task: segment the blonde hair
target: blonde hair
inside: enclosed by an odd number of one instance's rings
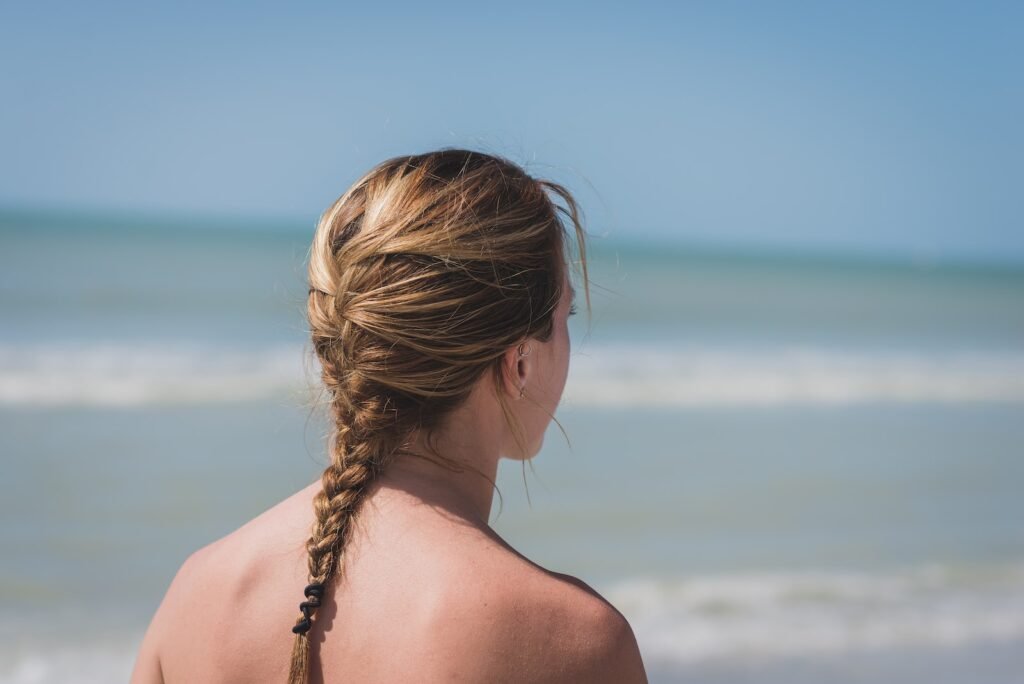
[[[553,313],[562,295],[564,271],[571,263],[562,216],[572,223],[588,308],[590,304],[584,234],[579,207],[568,190],[554,182],[535,179],[508,159],[475,151],[447,148],[424,154],[391,158],[371,169],[326,210],[319,221],[310,251],[307,312],[313,349],[320,363],[334,425],[330,463],[322,474],[322,489],[314,499],[315,519],[307,545],[310,584],[296,625],[289,680],[292,684],[309,681],[308,630],[322,595],[338,571],[353,519],[373,479],[399,454],[428,458],[405,450],[408,435],[422,429],[429,436],[465,398],[488,370],[501,387],[504,351],[532,337],[546,342],[553,334]],[[430,447],[437,463],[457,470],[457,466]],[[502,392],[497,393],[507,421],[512,416]]]

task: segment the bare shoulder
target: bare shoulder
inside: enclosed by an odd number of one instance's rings
[[[575,681],[619,683],[642,683],[648,680],[633,630],[624,616],[595,590],[577,578],[544,569],[521,557],[507,557],[491,572],[479,573],[475,582],[464,586],[477,589],[487,601],[465,592],[455,602],[464,619],[447,619],[440,630],[442,642],[462,646],[445,651],[457,653],[459,674],[471,680],[510,681],[541,683]],[[445,672],[445,679],[457,673]]]
[[[217,593],[221,595],[220,604],[227,604],[236,599],[273,573],[287,574],[292,566],[304,567],[304,544],[309,532],[305,524],[305,514],[310,508],[312,490],[307,487],[273,506],[228,534],[200,548],[189,555],[179,568],[164,598],[164,603],[168,608],[209,605],[205,599],[208,594]]]
[[[546,580],[538,580],[541,587],[535,600],[541,608],[552,616],[545,633],[552,643],[558,643],[558,649],[546,655],[555,659],[547,664],[551,671],[557,673],[556,681],[616,682],[621,683],[646,682],[647,678],[635,635],[629,623],[622,613],[590,586],[577,578],[565,574],[543,571],[547,576]]]
[[[245,609],[245,605],[266,599],[259,595],[264,588],[287,580],[297,569],[301,574],[304,554],[303,544],[307,533],[295,520],[302,520],[291,511],[308,504],[309,491],[303,490],[274,506],[227,535],[200,548],[189,555],[177,570],[146,632],[138,652],[132,678],[133,684],[169,681],[187,681],[196,673],[182,671],[190,663],[222,663],[236,655],[223,638],[212,639],[210,635],[239,634],[242,624],[257,631],[274,611],[249,611],[243,624],[234,617]],[[280,623],[287,624],[292,612],[282,603]]]

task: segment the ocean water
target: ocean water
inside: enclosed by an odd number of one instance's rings
[[[954,682],[992,684],[1024,679],[1024,269],[633,245],[596,240],[592,244],[594,318],[575,317],[570,378],[558,415],[569,440],[553,425],[540,455],[528,466],[502,464],[492,524],[511,543],[543,566],[579,576],[602,592],[630,618],[653,682]],[[142,217],[0,212],[0,683],[125,681],[144,628],[178,566],[191,551],[218,538],[317,477],[324,464],[324,420],[314,408],[316,368],[305,343],[303,264],[313,226]]]

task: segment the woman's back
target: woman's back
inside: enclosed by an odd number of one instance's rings
[[[377,488],[361,510],[360,523],[346,546],[344,576],[323,606],[311,632],[310,681],[397,682],[465,681],[482,682],[644,681],[642,663],[628,622],[610,605],[580,581],[541,569],[515,552],[493,533],[397,489]],[[294,587],[303,583],[307,572],[303,536],[312,521],[312,501],[319,483],[295,494],[231,534],[193,554],[180,569],[147,634],[132,681],[203,682],[280,682],[286,679],[291,643],[282,627],[289,625],[295,612]]]

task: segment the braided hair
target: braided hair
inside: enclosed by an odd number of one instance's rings
[[[328,208],[319,221],[309,255],[307,313],[313,350],[320,364],[322,382],[329,398],[333,429],[330,459],[313,502],[315,517],[307,543],[308,581],[295,625],[289,683],[306,683],[309,675],[309,631],[316,623],[316,611],[341,570],[344,550],[355,516],[372,483],[395,457],[418,456],[452,468],[452,462],[434,451],[431,457],[406,451],[406,439],[416,430],[432,431],[468,394],[487,371],[500,381],[503,353],[529,336],[545,342],[553,333],[552,315],[561,297],[568,244],[563,216],[571,221],[585,284],[587,277],[583,229],[577,204],[563,185],[533,178],[510,160],[481,152],[448,148],[424,154],[391,158],[374,167]],[[506,419],[512,415],[499,392]]]

